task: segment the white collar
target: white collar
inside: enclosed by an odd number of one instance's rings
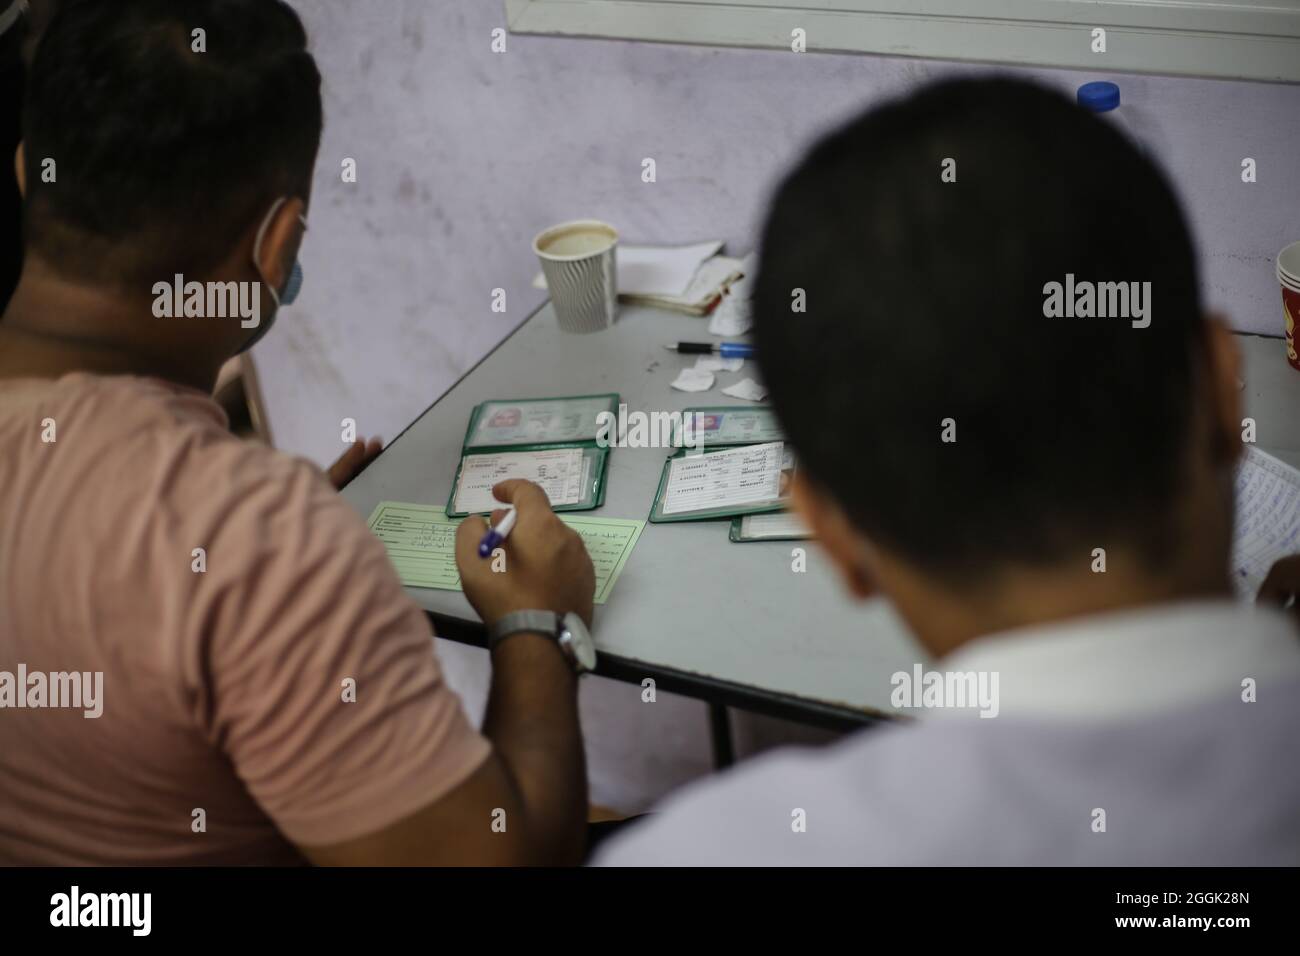
[[[1288,617],[1273,609],[1223,600],[1175,603],[1128,611],[1104,613],[1048,625],[1016,629],[978,638],[945,657],[936,669],[945,672],[996,673],[1000,715],[1088,718],[1118,718],[1164,711],[1211,700],[1242,700],[1243,681],[1250,677],[1259,686],[1300,678],[1300,634]],[[933,710],[933,714],[962,714],[955,710]]]

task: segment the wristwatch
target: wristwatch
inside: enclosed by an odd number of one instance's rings
[[[592,671],[596,665],[597,657],[593,640],[581,617],[574,613],[560,615],[553,611],[523,610],[506,614],[488,629],[488,650],[494,650],[499,643],[514,634],[525,632],[542,634],[554,639],[577,674]]]

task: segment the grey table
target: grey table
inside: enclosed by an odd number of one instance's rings
[[[928,660],[885,601],[849,602],[827,562],[809,542],[730,543],[727,521],[647,525],[606,605],[596,608],[593,631],[601,659],[597,674],[638,683],[650,676],[659,688],[707,700],[718,714],[728,705],[832,728],[846,728],[899,712],[889,704],[891,674]],[[695,357],[675,355],[662,346],[680,340],[708,340],[705,320],[643,307],[623,307],[613,328],[590,336],[561,333],[549,303],[531,316],[391,444],[375,462],[345,489],[344,496],[366,518],[381,499],[444,505],[451,488],[472,407],[485,400],[618,392],[630,410],[669,411],[702,405],[748,404],[719,394],[721,388],[756,371],[750,362],[741,373],[720,373],[713,392],[689,394],[670,389],[669,382]],[[1300,467],[1300,373],[1286,365],[1281,340],[1239,335],[1246,361],[1245,405],[1258,422],[1259,446]],[[605,504],[592,515],[644,519],[650,510],[667,449],[618,449],[611,451]],[[482,629],[461,592],[408,588],[410,596],[430,614],[441,637],[482,644]],[[807,571],[792,571],[792,547],[807,550]],[[724,727],[715,722],[715,744],[724,758],[729,749]]]

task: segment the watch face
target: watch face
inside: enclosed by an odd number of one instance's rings
[[[573,614],[567,614],[563,621],[560,642],[571,650],[573,659],[581,672],[592,671],[596,665],[597,657],[592,637],[579,617]]]

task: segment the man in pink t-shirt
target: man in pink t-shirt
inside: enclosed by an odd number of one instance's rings
[[[125,0],[112,4],[70,4],[52,21],[32,67],[19,175],[25,198],[26,257],[18,288],[0,323],[0,714],[0,864],[102,864],[271,863],[386,864],[574,862],[582,856],[586,797],[574,667],[551,631],[518,629],[495,645],[493,682],[484,727],[476,732],[440,672],[426,618],[404,593],[382,546],[313,465],[234,438],[210,394],[221,364],[259,339],[301,282],[296,264],[321,128],[320,80],[298,17],[283,3],[258,0]],[[511,481],[497,491],[520,512],[502,575],[473,556],[485,522],[466,520],[457,543],[465,592],[488,626],[525,609],[576,615],[590,623],[594,577],[582,541],[555,517],[537,486]],[[170,309],[165,290],[178,276],[230,297],[219,314]],[[206,29],[205,50],[190,46],[193,22]]]

